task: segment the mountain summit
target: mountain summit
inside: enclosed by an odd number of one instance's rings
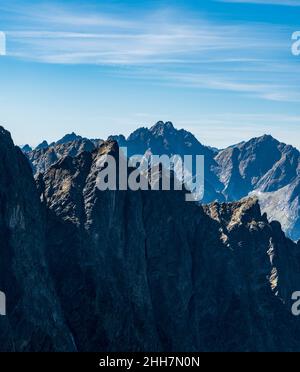
[[[66,135],[56,142],[56,145],[61,145],[80,140],[82,140],[82,138],[83,137],[79,136],[73,132],[70,134],[68,134]]]
[[[233,146],[220,152],[215,159],[219,166],[214,170],[224,185],[222,192],[228,201],[238,200],[250,194],[256,195],[260,200],[263,211],[268,213],[270,219],[280,221],[288,235],[295,240],[300,239],[300,204],[299,193],[294,191],[299,190],[300,164],[300,154],[298,150],[291,146],[280,142],[269,135],[265,135],[261,137],[254,138],[247,142]]]
[[[150,128],[150,132],[151,132],[155,135],[166,135],[171,133],[175,131],[175,129],[172,122],[168,122],[164,123],[163,121],[158,121],[154,126]]]
[[[203,155],[205,158],[205,193],[203,202],[210,202],[216,200],[225,201],[224,197],[218,191],[222,189],[222,185],[212,170],[218,166],[214,159],[215,155],[215,151],[210,148],[203,145],[199,142],[193,134],[183,129],[177,130],[171,122],[165,122],[160,121],[150,128],[140,128],[134,131],[127,139],[122,135],[109,137],[118,142],[120,146],[128,148],[127,149],[128,156],[139,154],[151,153],[154,155],[166,155],[170,156],[175,155],[180,155],[183,159],[185,155],[191,155],[195,159],[197,155]]]

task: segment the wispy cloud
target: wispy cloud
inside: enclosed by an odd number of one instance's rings
[[[240,59],[242,55],[248,52],[248,59],[250,55],[249,49],[255,50],[256,57],[267,55],[266,47],[269,50],[284,48],[284,43],[277,40],[273,41],[264,39],[264,28],[258,24],[256,29],[252,29],[250,36],[248,27],[212,24],[200,19],[194,22],[180,24],[170,19],[163,25],[151,21],[151,27],[145,21],[138,25],[132,30],[125,29],[113,31],[101,28],[96,32],[92,30],[88,32],[41,30],[29,30],[21,32],[8,31],[7,33],[12,45],[11,50],[12,55],[34,60],[55,63],[127,64],[131,65],[142,64],[153,64],[168,60],[171,64],[176,60],[183,60],[188,64],[213,58],[217,61],[222,56]]]
[[[133,65],[142,64],[150,64],[183,61],[188,64],[211,59],[216,60],[226,58],[238,59],[257,58],[268,55],[272,50],[283,50],[286,46],[282,37],[267,37],[272,34],[277,36],[283,30],[269,29],[264,25],[219,24],[208,20],[200,14],[184,14],[172,9],[161,9],[151,13],[142,14],[132,18],[105,13],[77,11],[61,6],[46,5],[38,7],[10,6],[2,9],[5,14],[12,15],[16,21],[20,17],[23,29],[7,30],[10,46],[9,50],[11,55],[37,61],[53,63],[123,64]]]
[[[80,7],[78,8],[59,5],[56,3],[46,3],[48,2],[41,3],[35,6],[29,2],[22,5],[18,2],[13,1],[0,4],[0,9],[5,18],[22,21],[22,25],[32,26],[45,25],[49,27],[54,26],[56,27],[60,25],[66,28],[70,26],[73,27],[107,27],[124,29],[125,28],[130,28],[134,25],[128,20],[117,16],[102,12],[101,13],[93,11],[92,10],[88,12]]]
[[[299,132],[300,116],[266,113],[250,114],[231,112],[224,112],[220,113],[212,113],[208,115],[202,115],[198,119],[180,120],[176,123],[179,127],[182,126],[194,133],[201,142],[208,145],[212,144],[220,149],[242,141],[247,141],[251,138],[266,134],[270,134],[277,139],[300,149],[299,136]],[[288,132],[285,128],[289,128]]]
[[[136,78],[148,80],[153,84],[167,85],[173,87],[185,87],[193,89],[201,89],[207,91],[214,91],[238,93],[246,95],[253,98],[257,97],[264,100],[282,102],[300,102],[299,79],[293,79],[293,74],[288,80],[286,74],[282,75],[275,67],[271,75],[268,74],[267,70],[263,70],[256,78],[249,77],[247,73],[241,73],[219,70],[216,66],[213,70],[207,67],[204,72],[174,71],[173,72],[167,69],[149,69],[145,68],[139,69],[127,69],[118,72],[118,76],[132,79]],[[278,79],[273,79],[275,75]],[[238,62],[236,66],[240,66]]]
[[[229,91],[256,96],[267,100],[300,102],[299,81],[294,75],[291,62],[287,62],[286,70],[282,66],[282,62],[290,52],[290,39],[289,30],[284,27],[259,24],[222,23],[209,20],[201,14],[184,14],[174,9],[163,9],[133,17],[96,11],[76,10],[66,7],[47,5],[37,7],[17,6],[0,7],[6,16],[22,20],[23,28],[7,29],[8,47],[8,54],[13,57],[42,63],[63,64],[88,64],[119,67],[114,73],[131,75],[131,77],[156,80],[160,84],[174,84],[194,88]],[[282,3],[279,1],[247,0],[254,3]],[[244,0],[219,0],[234,2],[247,2]],[[300,1],[286,0],[295,5]],[[121,67],[126,67],[125,74]]]

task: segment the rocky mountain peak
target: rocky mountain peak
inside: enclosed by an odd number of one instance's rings
[[[27,153],[31,152],[33,150],[32,147],[31,147],[27,144],[25,145],[21,148],[22,152]]]
[[[276,142],[277,144],[280,142],[271,135],[269,134],[265,134],[261,136],[256,139],[260,142]]]
[[[64,136],[59,140],[56,143],[56,145],[66,144],[67,143],[79,140],[83,139],[82,138],[82,137],[78,135],[73,132]]]
[[[150,132],[154,135],[159,135],[157,136],[163,135],[167,135],[173,132],[175,129],[172,122],[166,122],[160,121],[150,128]]]
[[[13,146],[13,143],[10,132],[9,132],[6,130],[1,126],[0,127],[0,140],[2,145],[9,145],[10,147]]]
[[[48,148],[49,146],[48,142],[45,140],[43,142],[38,145],[35,149],[36,150],[43,150]]]

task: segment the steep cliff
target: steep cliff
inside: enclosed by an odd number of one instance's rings
[[[19,148],[15,147],[8,132],[0,126],[0,290],[5,293],[7,304],[7,315],[0,317],[0,351],[33,351],[76,350],[71,335],[66,325],[48,270],[45,254],[45,239],[46,221],[29,164]]]

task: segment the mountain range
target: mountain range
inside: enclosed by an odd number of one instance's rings
[[[108,154],[118,159],[119,143],[112,139],[103,142],[93,150],[63,156],[34,178],[30,164],[20,149],[14,145],[9,133],[0,127],[0,288],[7,296],[7,316],[0,318],[0,351],[184,351],[300,351],[300,320],[291,313],[291,294],[299,289],[300,277],[300,246],[285,236],[278,222],[270,222],[261,210],[256,196],[236,202],[201,205],[185,202],[185,191],[99,191],[96,180],[104,160]],[[219,169],[218,159],[222,152],[216,158],[213,150],[207,150],[212,156],[212,168]],[[180,132],[186,147],[195,139],[188,134]],[[239,161],[245,170],[251,169],[251,162],[246,164],[240,156]]]
[[[203,203],[236,201],[253,194],[259,199],[262,211],[267,213],[270,221],[278,220],[287,236],[296,241],[300,239],[300,201],[299,197],[300,181],[300,154],[297,149],[289,145],[283,144],[268,134],[221,150],[202,145],[193,134],[183,129],[176,130],[171,122],[159,122],[151,128],[140,128],[135,131],[127,138],[123,135],[113,135],[108,139],[117,141],[120,147],[126,147],[129,155],[151,153],[157,155],[194,155],[205,155],[205,191]],[[67,135],[57,142],[50,145],[45,141],[34,150],[27,145],[23,150],[29,159],[35,174],[44,173],[49,167],[66,155],[74,157],[84,151],[92,151],[104,142],[100,140],[90,140],[73,134]],[[46,142],[47,146],[43,146]]]

